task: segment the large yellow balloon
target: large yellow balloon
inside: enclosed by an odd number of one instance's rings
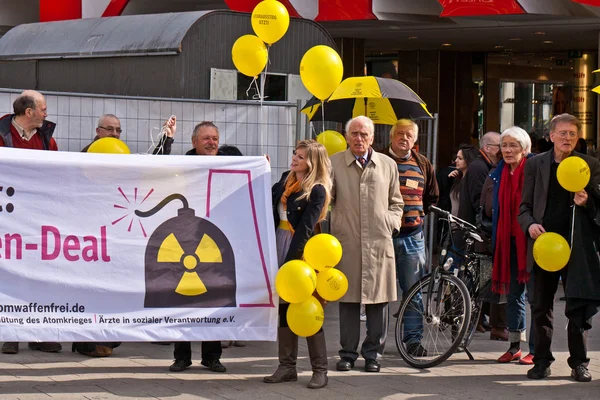
[[[242,74],[252,77],[255,77],[262,72],[266,65],[268,58],[268,54],[266,46],[264,42],[256,36],[252,35],[244,35],[237,39],[232,48],[232,59],[235,66]]]
[[[339,241],[333,236],[329,234],[317,234],[308,240],[304,249],[304,259],[310,266],[319,271],[325,268],[331,268],[336,266],[342,258],[342,247]]]
[[[300,303],[290,305],[286,315],[289,328],[297,335],[305,337],[311,336],[317,333],[322,327],[324,320],[324,311],[322,306],[316,298],[311,296],[308,300]]]
[[[540,268],[552,272],[558,271],[565,267],[569,260],[571,251],[567,240],[559,234],[551,232],[546,232],[539,236],[534,243],[533,250],[533,255],[534,259]]]
[[[300,68],[300,74],[302,82],[308,91],[320,100],[324,100],[328,98],[339,85],[343,76],[343,64],[339,55],[335,50],[328,46],[322,45],[317,45],[308,50],[301,59]]]
[[[256,5],[252,13],[252,19],[251,21],[252,27],[257,36],[270,45],[276,42],[284,36],[288,29],[290,21],[289,13],[284,5],[278,1],[274,0],[265,0]]]
[[[337,132],[332,130],[327,130],[318,135],[316,139],[318,143],[322,144],[326,149],[329,156],[342,151],[345,151],[347,147],[347,142],[344,136]]]
[[[563,188],[571,192],[578,192],[584,189],[590,181],[590,168],[586,161],[580,157],[572,156],[563,160],[559,165],[557,169],[557,180]]]
[[[317,276],[317,292],[324,300],[331,301],[337,301],[348,291],[348,280],[344,273],[337,269],[333,268],[328,268],[319,272]]]
[[[290,303],[299,303],[309,299],[316,288],[316,273],[306,262],[299,260],[293,260],[284,264],[279,270],[276,276],[275,283],[277,292],[282,299]]]
[[[88,149],[87,152],[92,153],[98,153],[121,154],[130,154],[130,151],[127,145],[122,141],[118,139],[111,137],[104,137],[93,142]]]

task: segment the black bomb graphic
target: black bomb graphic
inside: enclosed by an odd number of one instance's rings
[[[236,307],[236,284],[235,263],[233,250],[226,236],[217,226],[205,219],[195,216],[194,210],[190,208],[186,198],[180,194],[172,194],[163,200],[151,210],[143,212],[136,209],[136,215],[143,218],[154,215],[173,200],[180,200],[184,206],[178,210],[178,216],[170,219],[161,224],[152,234],[147,245],[145,255],[145,279],[146,289],[144,306],[148,308],[158,307],[162,308],[175,307],[203,308],[224,307]]]

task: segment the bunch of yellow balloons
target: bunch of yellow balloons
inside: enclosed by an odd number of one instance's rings
[[[293,260],[286,263],[278,271],[275,281],[275,285],[277,292],[282,299],[290,303],[287,313],[287,319],[288,325],[293,332],[299,336],[311,336],[315,334],[321,329],[324,319],[324,312],[322,304],[313,296],[315,289],[321,298],[328,301],[337,301],[348,291],[348,280],[342,272],[334,268],[342,258],[342,246],[334,236],[327,234],[318,234],[309,239],[304,249],[304,260]],[[314,270],[319,271],[317,275]]]
[[[255,77],[261,73],[267,65],[268,59],[268,52],[267,45],[271,45],[276,42],[284,36],[288,29],[290,20],[288,11],[284,5],[278,1],[274,0],[265,0],[257,4],[253,10],[251,19],[252,27],[256,35],[244,35],[237,39],[232,48],[232,59],[235,66],[242,74],[252,77]]]

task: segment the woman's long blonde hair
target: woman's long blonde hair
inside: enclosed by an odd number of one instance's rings
[[[331,163],[326,148],[321,144],[314,140],[303,140],[298,143],[295,150],[302,149],[306,151],[306,158],[308,170],[300,183],[302,194],[298,199],[305,199],[310,200],[310,193],[315,185],[320,184],[325,188],[326,195],[324,204],[318,221],[324,220],[327,214],[331,198],[332,181],[331,178]],[[297,180],[295,172],[291,171],[287,178],[288,182],[291,179]]]

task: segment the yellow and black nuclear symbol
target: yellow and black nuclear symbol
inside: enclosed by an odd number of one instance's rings
[[[178,193],[167,197],[152,209],[146,212],[136,211],[137,216],[146,217],[153,215],[171,201],[177,199],[183,201],[183,208],[178,210],[178,216],[165,221],[152,234],[147,245],[145,257],[145,280],[146,286],[145,307],[236,307],[236,287],[235,266],[233,250],[227,238],[219,228],[208,220],[195,216],[194,210],[189,207],[186,198]]]

